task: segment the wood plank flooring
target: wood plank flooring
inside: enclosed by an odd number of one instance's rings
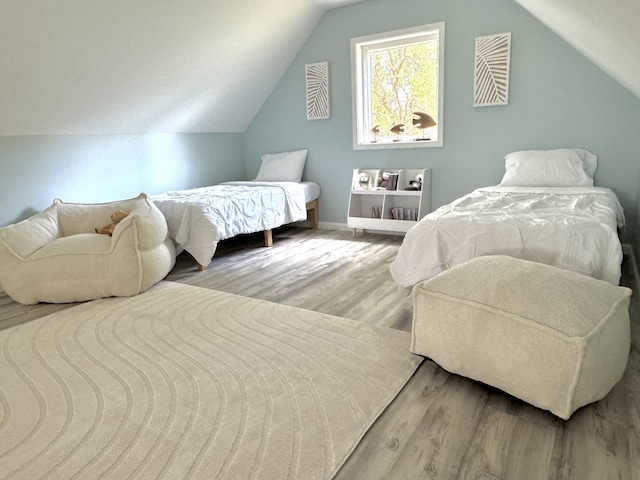
[[[448,373],[429,360],[424,362],[400,394],[373,426],[337,475],[337,480],[462,479],[512,480],[545,479],[602,480],[607,479],[640,480],[640,321],[635,284],[629,260],[625,258],[622,283],[635,289],[632,304],[632,351],[624,378],[605,399],[578,411],[566,422],[488,386]],[[292,228],[274,230],[274,247],[264,248],[262,234],[243,236],[222,242],[209,268],[202,272],[197,271],[195,260],[183,253],[167,279],[175,281],[300,307],[377,325],[410,331],[412,307],[409,292],[396,286],[388,271],[402,240],[400,236],[360,233],[352,239],[351,232]],[[40,317],[69,306],[44,304],[28,307],[17,304],[0,291],[0,329]]]

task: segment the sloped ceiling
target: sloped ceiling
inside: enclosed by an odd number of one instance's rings
[[[116,134],[162,132],[244,132],[325,11],[362,0],[197,0],[166,1],[148,0],[0,0],[0,135],[89,134]],[[515,0],[640,98],[640,0],[562,0]]]
[[[318,22],[325,10],[359,0],[191,0],[169,1],[145,0],[0,0],[0,135],[81,134],[111,134],[157,132],[243,132]]]
[[[598,0],[515,0],[523,7],[629,90],[640,98],[640,0],[616,0],[612,1]]]

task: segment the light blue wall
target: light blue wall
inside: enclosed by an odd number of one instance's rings
[[[361,167],[427,167],[433,170],[432,204],[435,208],[479,186],[498,184],[503,172],[503,157],[508,152],[521,149],[574,146],[586,148],[600,156],[596,183],[613,188],[623,203],[632,232],[639,205],[640,144],[640,101],[511,0],[370,0],[326,13],[245,134],[164,134],[104,136],[44,136],[0,137],[0,225],[16,222],[48,206],[55,197],[74,202],[100,202],[137,195],[141,191],[153,193],[255,177],[262,153],[310,148],[305,177],[321,184],[320,222],[345,224],[351,169]],[[446,21],[445,110],[444,148],[367,151],[352,150],[350,38],[440,21]],[[508,106],[472,108],[473,54],[475,36],[512,31],[510,102]],[[331,116],[330,120],[306,121],[304,64],[320,61],[330,62]]]
[[[583,147],[598,155],[600,164],[595,178],[598,185],[611,187],[619,196],[626,210],[630,225],[634,223],[640,166],[640,100],[630,93],[511,0],[369,0],[326,13],[245,134],[248,176],[256,175],[262,153],[310,148],[305,177],[321,184],[320,221],[345,224],[346,220],[351,169],[362,167],[427,167],[432,169],[432,206],[438,207],[478,187],[498,184],[504,171],[504,155],[510,151],[537,148]],[[446,21],[444,148],[371,151],[353,151],[352,144],[350,38],[441,21]],[[511,71],[509,106],[476,108],[472,107],[474,37],[512,31]],[[304,64],[328,60],[330,71],[331,119],[306,121]]]
[[[69,202],[100,202],[132,197],[142,192],[151,194],[218,183],[222,181],[244,179],[245,173],[243,134],[149,134],[145,135],[66,136],[36,136],[0,137],[0,226],[21,220],[46,207],[57,197]]]

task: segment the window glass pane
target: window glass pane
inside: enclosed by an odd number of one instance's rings
[[[442,146],[443,73],[444,37],[444,23],[430,25],[352,39],[352,71],[354,115],[354,148],[386,148],[401,147]]]
[[[404,135],[419,138],[425,133],[413,125],[414,112],[425,112],[432,116],[437,124],[438,98],[438,40],[431,40],[426,42],[405,46],[367,51],[366,57],[369,80],[366,85],[370,92],[367,96],[371,104],[365,109],[368,113],[364,127],[366,131],[370,131],[377,125],[381,136],[396,137],[398,136],[389,130],[395,125],[404,124]],[[429,136],[437,138],[437,125],[430,128]]]

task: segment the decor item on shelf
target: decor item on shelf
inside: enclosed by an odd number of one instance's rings
[[[382,171],[380,177],[381,179],[379,183],[379,188],[390,190],[396,190],[398,183],[398,172],[390,171]]]
[[[409,181],[409,185],[405,188],[405,190],[410,191],[421,191],[424,178],[425,177],[421,174],[417,174],[419,175],[416,175],[415,179]]]
[[[358,185],[361,189],[370,190],[372,187],[372,178],[370,174],[365,172],[364,172],[359,175],[358,181]]]
[[[390,130],[392,133],[396,134],[396,138],[392,141],[397,142],[401,141],[400,137],[404,132],[405,128],[404,124],[399,123],[393,126]]]
[[[379,178],[378,187],[384,189],[386,189],[389,178],[389,172],[384,171],[380,174]]]
[[[399,174],[397,173],[388,173],[388,178],[386,186],[387,191],[388,190],[396,190],[398,185],[398,180]]]
[[[380,125],[376,125],[369,131],[373,134],[374,138],[372,141],[372,143],[377,143],[377,136],[379,135],[380,129]]]
[[[424,112],[411,112],[419,118],[412,118],[412,125],[421,130],[422,130],[422,137],[415,140],[422,141],[427,141],[432,139],[429,137],[425,137],[425,129],[435,126],[436,124],[435,120],[428,114]]]
[[[475,38],[474,96],[474,107],[485,106],[504,105],[508,104],[510,53],[511,32]]]
[[[395,207],[390,209],[391,216],[394,220],[398,220],[417,221],[418,213],[418,208],[411,208]]]
[[[329,90],[329,71],[328,62],[319,62],[305,65],[306,94],[307,106],[307,120],[326,119],[330,118]]]

